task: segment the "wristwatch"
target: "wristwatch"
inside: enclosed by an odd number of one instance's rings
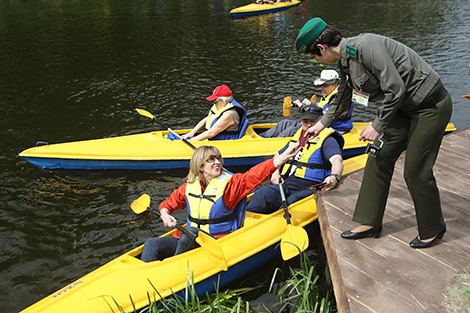
[[[332,176],[336,178],[337,182],[339,182],[341,178],[341,176],[337,174],[333,174],[329,175]]]

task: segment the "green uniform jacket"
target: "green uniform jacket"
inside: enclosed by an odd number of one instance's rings
[[[412,49],[390,38],[374,34],[366,33],[355,37],[342,39],[340,50],[340,74],[341,80],[338,95],[334,101],[330,104],[330,108],[322,119],[322,124],[328,127],[333,123],[335,119],[350,108],[351,102],[352,89],[370,94],[369,104],[375,104],[378,108],[376,117],[372,124],[373,128],[379,132],[383,132],[398,109],[406,112],[415,110],[440,80],[439,75]]]

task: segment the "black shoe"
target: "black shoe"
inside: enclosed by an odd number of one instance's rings
[[[417,249],[430,247],[437,239],[442,239],[445,232],[446,232],[446,228],[444,228],[432,241],[428,242],[424,242],[419,239],[418,236],[415,238],[410,242],[410,246]]]
[[[375,238],[379,238],[382,230],[382,226],[374,226],[370,229],[365,231],[359,232],[351,232],[351,230],[346,231],[341,234],[342,237],[346,239],[359,239],[371,236],[371,237]]]

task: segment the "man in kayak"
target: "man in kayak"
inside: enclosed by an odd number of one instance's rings
[[[381,137],[381,152],[368,158],[352,221],[360,223],[357,227],[342,233],[344,239],[358,239],[366,237],[380,238],[383,218],[395,164],[401,154],[406,150],[404,176],[415,207],[419,234],[410,243],[411,248],[427,248],[443,237],[446,227],[442,212],[438,187],[433,173],[433,169],[447,125],[452,115],[452,98],[444,87],[439,75],[425,60],[409,47],[388,37],[370,33],[348,38],[343,37],[340,31],[317,17],[308,21],[299,32],[295,45],[298,52],[308,54],[320,62],[339,65],[341,79],[337,100],[330,104],[330,109],[320,121],[307,132],[316,135],[329,125],[343,112],[347,111],[351,101],[364,105],[374,104],[378,106],[376,117],[370,126],[364,127],[358,140],[373,141]]]
[[[318,78],[314,82],[315,86],[320,86],[322,96],[318,104],[318,106],[322,108],[324,112],[328,109],[329,104],[334,100],[337,94],[339,81],[339,74],[334,70],[323,70]],[[300,122],[284,119],[268,130],[258,135],[265,138],[282,137],[292,137],[302,124]],[[351,117],[353,108],[352,103],[350,109],[337,119],[330,127],[342,134],[349,132],[353,126]],[[304,99],[303,101],[297,100],[292,103],[297,107],[301,107],[303,105],[311,105],[312,103],[309,99]]]
[[[290,158],[297,154],[300,145],[296,144],[290,146],[281,153],[255,166],[245,173],[232,174],[222,169],[223,159],[218,149],[213,146],[201,146],[194,151],[190,163],[190,171],[185,179],[185,183],[172,192],[170,196],[159,205],[162,221],[166,227],[173,228],[177,220],[171,214],[177,210],[188,209],[187,229],[194,233],[203,231],[217,238],[234,231],[243,226],[246,207],[246,196],[273,173]],[[141,260],[147,262],[163,259],[195,248],[199,245],[185,235],[178,232],[174,236],[151,238],[145,242],[142,253]]]
[[[298,142],[301,149],[292,160],[288,160],[285,165],[276,170],[271,177],[271,181],[272,185],[264,187],[256,191],[247,206],[248,211],[260,213],[271,213],[279,209],[282,205],[282,201],[279,189],[278,184],[283,182],[283,186],[288,204],[293,203],[314,193],[315,189],[310,187],[317,185],[323,184],[323,190],[329,190],[335,188],[340,180],[343,170],[343,161],[341,151],[344,144],[344,140],[341,134],[330,128],[325,130],[316,137],[308,138],[306,130],[318,123],[323,115],[322,109],[315,105],[306,106],[304,104],[300,109],[302,122],[302,126],[298,130],[284,148],[279,151],[275,156],[284,153],[285,149]]]
[[[212,95],[206,98],[208,101],[212,101],[213,105],[209,112],[208,116],[202,119],[189,133],[182,136],[182,137],[191,141],[199,141],[207,139],[216,140],[239,139],[244,135],[249,123],[245,109],[238,102],[233,99],[232,92],[228,86],[224,84],[215,88]],[[201,130],[203,130],[203,132],[199,134],[196,133]]]

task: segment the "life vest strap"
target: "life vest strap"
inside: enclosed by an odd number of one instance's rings
[[[294,165],[300,168],[301,167],[305,167],[313,169],[322,169],[327,170],[331,169],[331,165],[330,163],[326,164],[319,164],[302,162],[295,160],[289,159],[286,163]]]
[[[198,225],[217,224],[225,222],[232,220],[236,218],[236,214],[235,210],[229,215],[227,215],[219,218],[205,219],[201,219],[195,218],[191,216],[188,217],[190,221],[197,224]]]
[[[216,202],[212,199],[216,197],[216,195],[200,195],[194,194],[190,192],[189,191],[188,195],[196,198],[199,198],[208,200],[214,203]]]

